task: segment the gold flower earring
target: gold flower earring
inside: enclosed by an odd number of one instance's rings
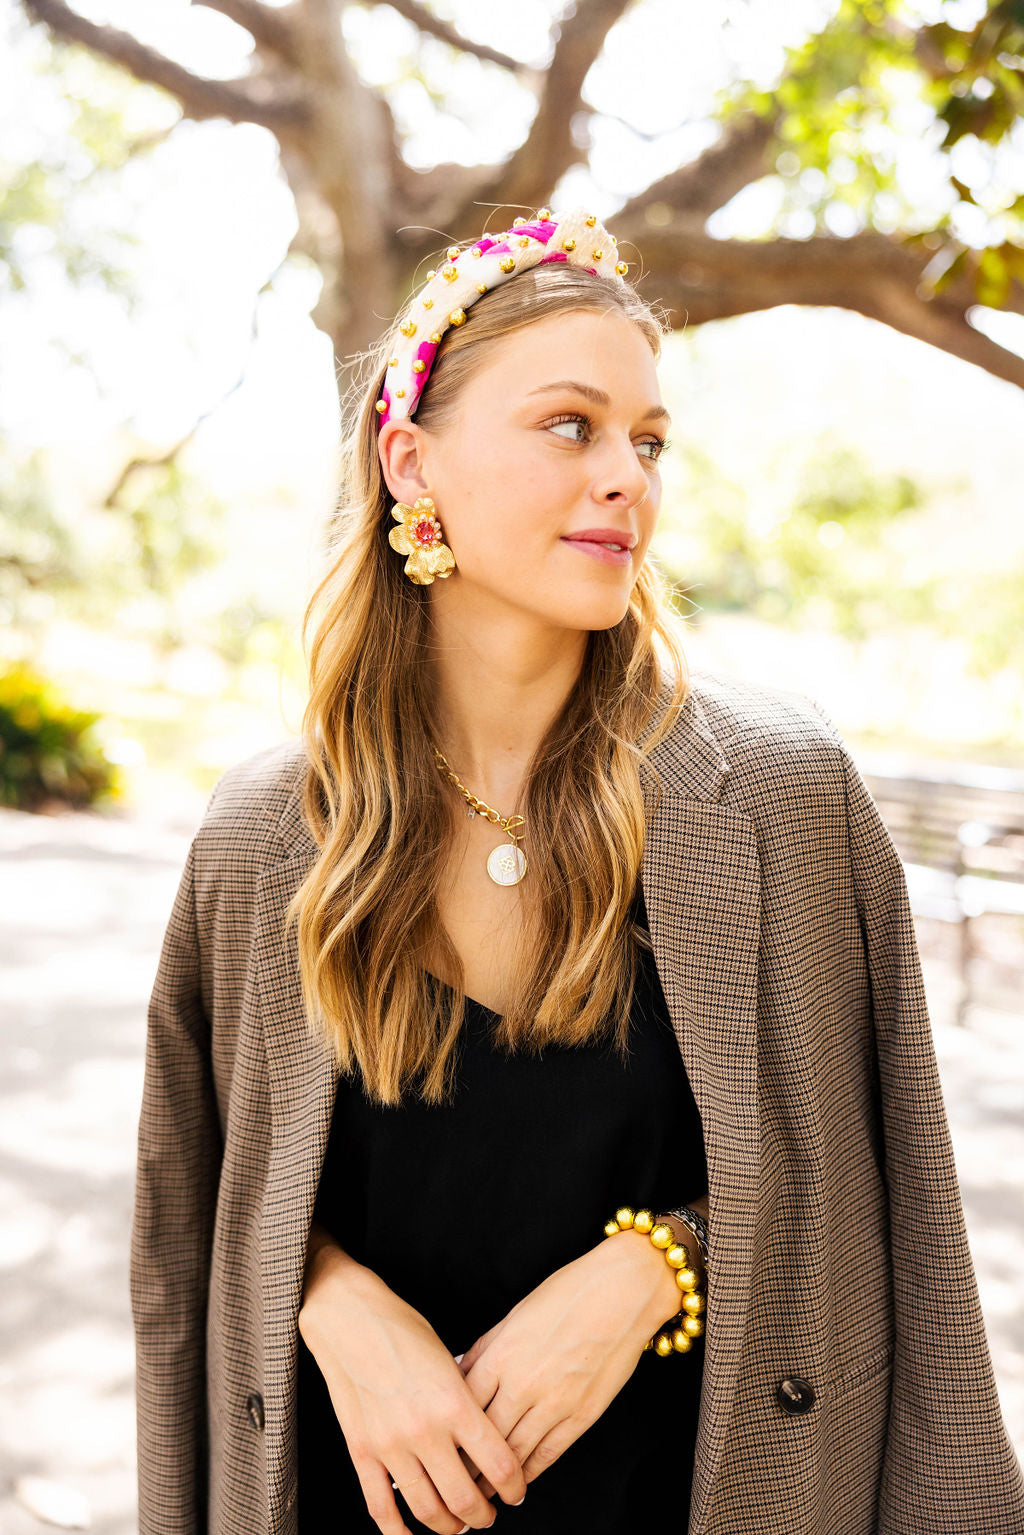
[[[435,503],[428,494],[416,498],[412,506],[399,502],[392,508],[392,515],[400,525],[389,531],[389,543],[395,551],[408,556],[403,572],[416,584],[429,586],[436,577],[447,578],[455,567],[454,555],[444,541],[443,533],[435,512]]]

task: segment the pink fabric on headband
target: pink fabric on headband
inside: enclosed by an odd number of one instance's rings
[[[549,241],[556,226],[553,222],[542,221],[522,225],[515,229],[514,233],[516,237],[524,235],[532,237],[545,244]],[[504,234],[498,239],[491,237],[483,237],[474,242],[485,253],[491,250],[511,252],[511,247],[507,238]]]

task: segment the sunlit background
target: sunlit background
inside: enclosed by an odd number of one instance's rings
[[[0,0],[0,666],[0,712],[31,731],[71,709],[95,716],[86,738],[116,779],[91,808],[63,809],[61,763],[52,755],[46,793],[25,803],[9,771],[1,820],[5,1071],[0,1188],[7,1233],[0,1261],[18,1281],[2,1299],[4,1414],[0,1525],[15,1534],[51,1525],[133,1530],[133,1413],[125,1254],[147,993],[184,852],[213,782],[226,766],[301,729],[304,669],[299,629],[337,489],[338,391],[346,363],[311,317],[324,281],[313,258],[293,248],[297,211],[272,132],[255,124],[183,119],[174,98],[82,45],[59,44],[13,0]],[[1024,1225],[1019,1216],[1024,1169],[1021,967],[1024,950],[1024,497],[1021,486],[1023,384],[844,308],[783,305],[677,330],[664,344],[661,389],[674,420],[656,550],[676,586],[692,666],[811,693],[838,723],[894,827],[913,841],[919,932],[970,1231],[1008,1425],[1024,1445]],[[1019,120],[943,143],[944,123],[913,71],[866,51],[872,90],[857,122],[829,104],[827,49],[807,99],[794,97],[773,165],[710,216],[705,231],[722,242],[941,230],[951,249],[1000,252],[1008,277],[983,263],[971,325],[1015,358],[1024,359],[1021,234],[1024,145]],[[967,37],[989,8],[984,3],[636,2],[617,23],[585,80],[589,153],[532,205],[586,203],[613,229],[622,204],[719,140],[728,100],[775,91],[799,50],[843,16],[913,28],[942,25]],[[361,81],[388,100],[409,166],[499,164],[523,141],[536,108],[535,79],[458,52],[385,4],[347,4],[341,26]],[[253,39],[228,17],[184,0],[77,4],[76,15],[123,30],[204,79],[239,79],[252,65]],[[422,9],[471,38],[544,70],[561,5],[545,0],[491,6],[438,0]],[[1012,834],[998,844],[975,832],[999,868],[945,867],[960,824],[989,827],[998,806]],[[923,794],[948,806],[940,853],[913,827]],[[970,1005],[960,955],[964,890],[973,900]],[[999,94],[981,77],[969,96],[975,106]],[[481,202],[479,227],[496,222],[492,203]],[[1004,75],[1023,66],[1007,43]]]

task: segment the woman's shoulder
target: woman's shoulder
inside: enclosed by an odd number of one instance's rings
[[[691,695],[706,724],[721,742],[740,752],[746,750],[755,754],[817,745],[824,742],[839,746],[841,739],[832,721],[816,697],[807,692],[723,671],[699,669],[691,673]]]
[[[270,856],[280,856],[281,850],[287,851],[287,833],[299,800],[308,765],[308,758],[302,738],[289,738],[270,745],[229,766],[217,779],[209,796],[197,834],[204,850],[225,851],[230,847],[251,856],[264,848]]]
[[[796,790],[801,784],[813,792],[842,795],[843,759],[848,747],[826,711],[812,694],[723,671],[696,669],[690,674],[690,689],[680,726],[672,731],[668,744],[681,756],[693,751],[696,741],[705,755],[716,757],[725,799],[739,808],[746,802],[760,803],[765,793],[784,785]]]

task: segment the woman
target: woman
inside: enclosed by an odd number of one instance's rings
[[[132,1248],[142,1535],[506,1529],[625,1532],[671,1520],[695,1535],[911,1535],[1024,1530],[1024,1485],[998,1404],[939,1082],[902,867],[862,779],[829,719],[802,695],[686,672],[664,584],[651,558],[666,416],[655,373],[663,324],[628,283],[611,234],[582,209],[558,218],[545,209],[496,236],[453,248],[370,358],[367,387],[356,391],[337,547],[307,616],[318,614],[304,740],[263,752],[222,776],[188,854],[151,998]]]

